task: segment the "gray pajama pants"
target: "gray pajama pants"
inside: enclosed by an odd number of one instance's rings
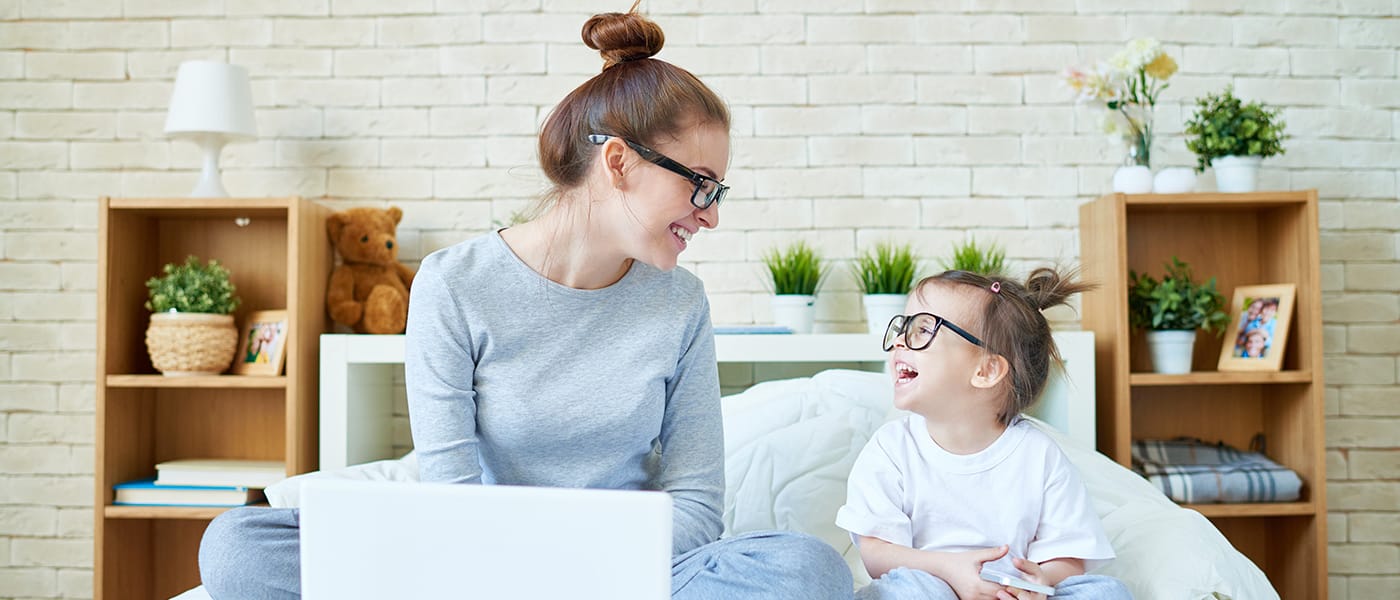
[[[856,593],[856,600],[959,600],[951,587],[941,579],[924,571],[905,568],[893,569]],[[1067,578],[1055,587],[1054,600],[1131,600],[1131,593],[1118,579],[1099,575],[1081,575]]]
[[[752,599],[797,600],[850,599],[853,581],[845,563],[837,552],[817,538],[798,533],[774,531],[748,533],[711,543],[673,558],[672,598],[688,600]],[[227,511],[212,521],[203,538],[198,558],[203,585],[214,600],[291,599],[300,598],[299,509],[245,507]]]

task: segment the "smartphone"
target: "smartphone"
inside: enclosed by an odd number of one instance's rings
[[[1056,591],[1053,587],[1041,584],[1032,583],[1021,578],[1019,571],[1011,573],[1006,572],[984,564],[980,572],[981,577],[985,580],[1002,585],[1039,593],[1052,597]]]

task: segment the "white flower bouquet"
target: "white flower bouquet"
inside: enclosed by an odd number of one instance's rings
[[[1177,63],[1155,38],[1140,38],[1133,40],[1106,62],[1100,62],[1092,68],[1068,68],[1063,75],[1064,83],[1075,93],[1077,102],[1097,105],[1104,109],[1104,133],[1122,137],[1128,144],[1128,163],[1150,167],[1151,148],[1153,133],[1152,119],[1159,94],[1168,87],[1167,81],[1178,69]]]

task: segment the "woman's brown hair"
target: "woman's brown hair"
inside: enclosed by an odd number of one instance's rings
[[[965,271],[948,271],[921,280],[914,288],[916,293],[926,285],[966,286],[979,289],[984,302],[980,323],[976,324],[986,352],[1004,357],[1009,364],[1010,374],[1004,381],[1009,388],[1008,401],[998,413],[998,421],[1008,425],[1015,416],[1029,408],[1044,388],[1052,361],[1057,364],[1063,363],[1042,310],[1066,303],[1071,295],[1092,289],[1094,284],[1073,281],[1075,272],[1063,273],[1052,268],[1042,267],[1034,270],[1023,283],[1001,276],[987,276]]]
[[[545,121],[539,139],[539,159],[544,172],[554,186],[552,196],[582,184],[595,153],[587,135],[604,134],[619,137],[646,145],[656,145],[663,137],[677,135],[684,126],[713,123],[729,130],[730,116],[726,103],[690,72],[652,57],[662,49],[665,35],[657,24],[636,12],[638,0],[627,13],[607,13],[594,15],[582,27],[582,37],[585,44],[599,51],[604,60],[603,71],[582,84],[563,99]]]

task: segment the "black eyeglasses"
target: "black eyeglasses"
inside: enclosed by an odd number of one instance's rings
[[[702,210],[723,200],[730,188],[713,178],[700,174],[672,159],[643,145],[619,137],[645,160],[688,179],[695,187],[691,197],[692,205]],[[591,134],[586,137],[590,143],[601,145],[610,137],[618,137],[602,134]]]
[[[932,342],[939,330],[945,326],[967,341],[980,347],[985,347],[984,343],[975,336],[944,318],[930,313],[917,313],[913,315],[897,315],[892,318],[887,328],[883,342],[884,351],[891,351],[901,335],[907,349],[918,351],[927,348]]]

